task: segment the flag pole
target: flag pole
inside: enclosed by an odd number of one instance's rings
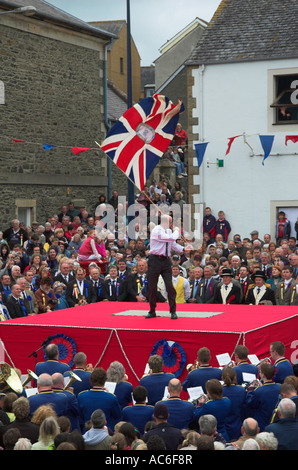
[[[132,75],[131,54],[131,32],[130,9],[130,0],[126,0],[127,8],[127,109],[132,108]],[[134,186],[128,177],[128,206],[134,205]]]

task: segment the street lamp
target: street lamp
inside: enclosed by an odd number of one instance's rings
[[[0,12],[0,15],[9,14],[21,14],[25,16],[31,16],[35,15],[36,11],[37,11],[35,7],[33,6],[23,6],[25,7],[20,7],[13,10],[6,11],[2,12]]]

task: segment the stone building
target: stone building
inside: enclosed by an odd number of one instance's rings
[[[104,79],[104,64],[107,46],[114,35],[86,23],[40,0],[30,0],[30,4],[36,8],[35,15],[28,17],[17,13],[1,14],[24,4],[23,0],[6,1],[0,0],[0,54],[1,58],[0,73],[0,118],[1,122],[0,143],[0,181],[1,187],[0,230],[5,230],[13,218],[18,218],[27,225],[35,219],[43,224],[50,214],[57,211],[71,200],[78,206],[86,205],[87,210],[93,210],[97,203],[99,194],[107,192],[107,158],[97,146],[95,141],[100,143],[106,135],[105,116],[105,101],[106,83]],[[72,148],[83,148],[88,150],[75,155]]]

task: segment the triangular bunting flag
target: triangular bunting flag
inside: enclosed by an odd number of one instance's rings
[[[195,144],[195,149],[197,157],[198,162],[198,166],[200,167],[203,161],[204,156],[208,142],[204,143],[201,143]]]
[[[259,136],[264,152],[264,157],[262,163],[263,166],[264,164],[265,159],[270,155],[268,154],[270,154],[274,139],[274,136],[262,135]]]
[[[294,143],[298,142],[298,135],[287,135],[285,138],[285,145],[287,145],[288,141],[292,141]]]
[[[227,150],[225,155],[227,155],[230,151],[231,146],[233,142],[237,137],[241,137],[243,135],[241,134],[242,135],[237,135],[228,139],[229,140]]]
[[[71,149],[74,154],[76,155],[80,153],[91,149],[89,148],[74,147]]]
[[[44,150],[49,150],[53,148],[55,146],[53,145],[48,145],[46,144],[43,146]]]

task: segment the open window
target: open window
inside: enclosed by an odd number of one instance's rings
[[[274,76],[275,84],[275,96],[274,100],[269,106],[274,109],[274,124],[298,124],[298,74],[289,74],[287,75],[278,75]]]

